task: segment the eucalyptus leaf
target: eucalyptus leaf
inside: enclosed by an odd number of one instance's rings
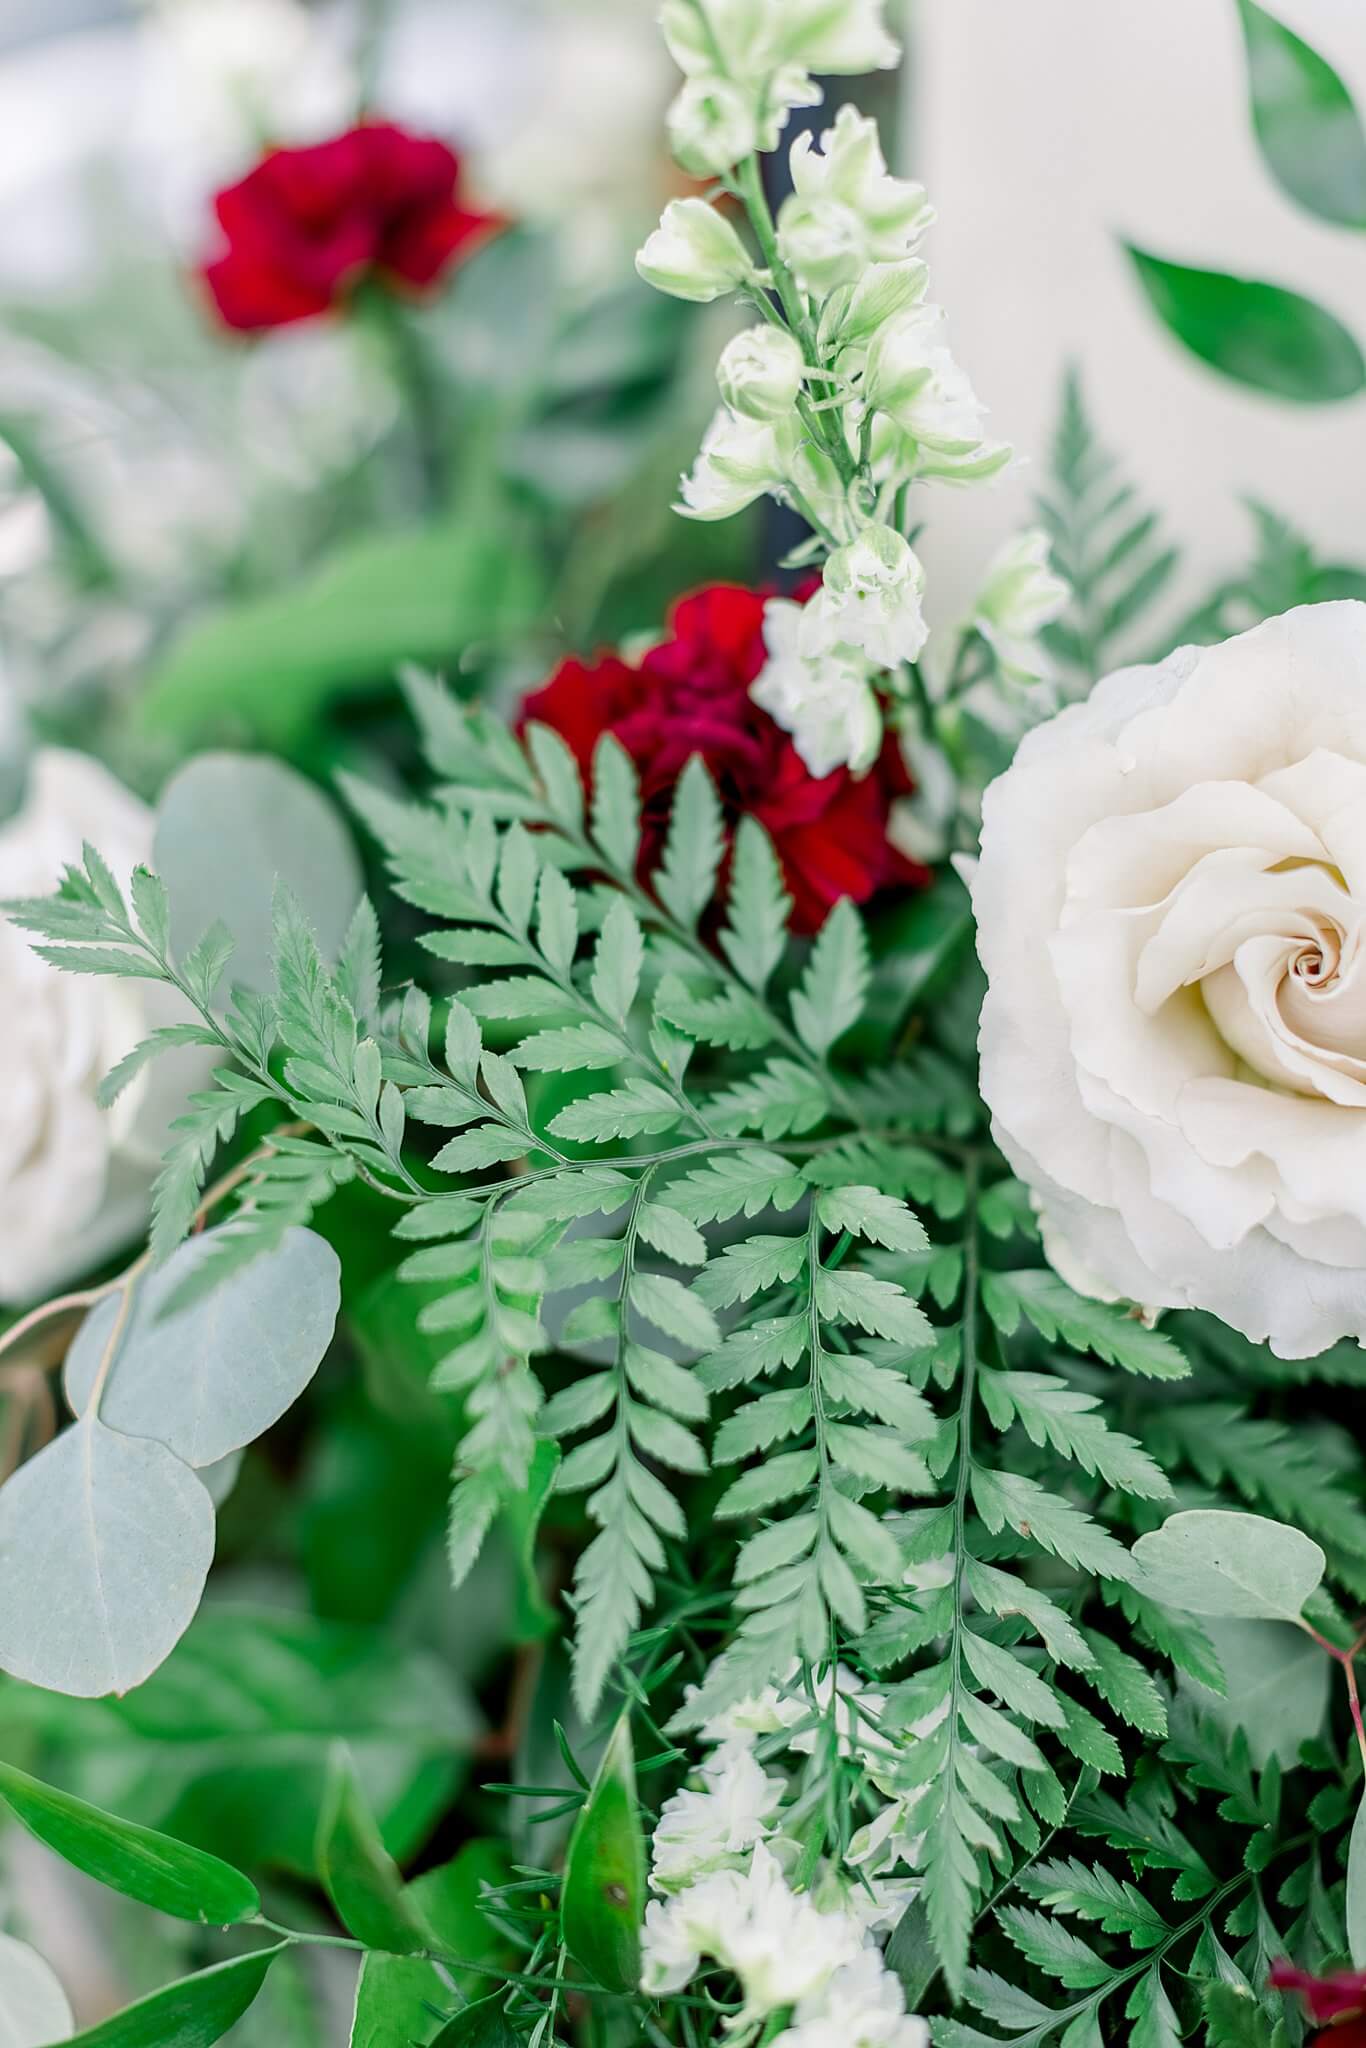
[[[636,1794],[634,1758],[628,1715],[623,1715],[616,1725],[570,1837],[564,1872],[561,1912],[563,1939],[572,1956],[605,1988],[624,1992],[636,1989],[640,1978],[640,1927],[644,1917],[646,1872],[645,1846]]]
[[[157,1440],[194,1468],[212,1466],[260,1436],[291,1406],[311,1380],[331,1340],[340,1303],[340,1264],[330,1245],[312,1231],[292,1228],[278,1247],[235,1270],[189,1307],[164,1314],[164,1306],[212,1252],[219,1233],[211,1231],[189,1240],[140,1284],[100,1399],[100,1420],[127,1435]],[[95,1307],[80,1328],[66,1360],[63,1389],[75,1414],[85,1413],[118,1312],[120,1296],[110,1296]]]
[[[219,752],[198,755],[173,777],[161,795],[156,820],[153,864],[169,892],[172,950],[182,960],[209,926],[220,921],[233,936],[233,951],[227,970],[231,980],[264,992],[272,986],[272,903],[277,883],[287,886],[316,932],[322,954],[329,962],[339,955],[364,885],[353,841],[336,807],[307,779],[279,761],[265,756]]]
[[[1349,91],[1335,70],[1307,43],[1253,0],[1238,0],[1247,49],[1251,108],[1255,133],[1267,167],[1290,197],[1318,217],[1349,227],[1366,228],[1366,135]]]
[[[1358,1969],[1366,1968],[1366,1794],[1358,1806],[1349,1841],[1346,1896],[1346,1923],[1348,1948],[1352,1963]]]
[[[29,1831],[56,1854],[97,1881],[174,1917],[222,1927],[250,1920],[260,1913],[260,1898],[252,1881],[223,1861],[168,1836],[120,1818],[30,1776],[10,1764],[0,1763],[0,1798]]]
[[[1301,1746],[1321,1734],[1330,1699],[1333,1665],[1326,1652],[1301,1630],[1280,1622],[1207,1618],[1205,1631],[1214,1647],[1225,1676],[1225,1695],[1219,1695],[1190,1677],[1182,1676],[1179,1683],[1198,1703],[1202,1711],[1227,1731],[1240,1728],[1246,1733],[1254,1766],[1262,1771],[1274,1757],[1286,1769],[1298,1764]]]
[[[1281,398],[1307,405],[1351,399],[1366,386],[1366,362],[1354,337],[1331,312],[1299,294],[1272,284],[1174,263],[1129,244],[1129,252],[1148,300],[1164,324],[1190,351],[1229,378]]]
[[[289,1946],[283,1942],[205,1969],[155,1992],[116,2015],[73,2037],[72,2048],[212,2048],[247,2011],[262,1987],[272,1962]]]
[[[58,1978],[47,1961],[32,1948],[8,1934],[0,1933],[0,2048],[48,2048],[48,2044],[66,2041],[72,2034],[74,2023],[69,2002]]]
[[[1187,1510],[1169,1517],[1160,1529],[1138,1538],[1131,1553],[1143,1572],[1139,1589],[1148,1597],[1188,1613],[1204,1616],[1287,1621],[1299,1621],[1304,1604],[1322,1580],[1327,1561],[1319,1545],[1296,1528],[1258,1516],[1227,1510]]]
[[[0,1489],[0,1668],[31,1683],[84,1698],[126,1692],[146,1679],[173,1649],[197,1609],[214,1549],[214,1510],[209,1494],[194,1472],[161,1443],[120,1434],[88,1415],[32,1457]]]

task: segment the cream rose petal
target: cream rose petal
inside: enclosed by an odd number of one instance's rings
[[[1366,604],[1344,602],[1300,609],[1213,649],[1183,650],[1155,669],[1123,671],[1029,737],[984,801],[982,855],[972,886],[988,982],[981,1036],[983,1088],[1001,1145],[1042,1206],[1046,1243],[1061,1269],[1103,1293],[1153,1306],[1202,1306],[1286,1356],[1309,1355],[1346,1334],[1366,1341]]]

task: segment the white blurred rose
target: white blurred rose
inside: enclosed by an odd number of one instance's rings
[[[1012,766],[986,793],[973,897],[989,990],[982,1015],[982,1087],[1002,1149],[1040,1201],[1050,1255],[1073,1284],[1154,1307],[1204,1308],[1283,1357],[1312,1356],[1343,1336],[1366,1342],[1366,1151],[1366,603],[1340,602],[1298,609],[1212,649],[1183,649],[1156,667],[1124,670],[1025,739]]]
[[[185,1016],[178,999],[148,983],[64,973],[39,959],[25,933],[0,919],[0,1064],[5,1086],[0,1104],[0,1301],[16,1305],[48,1292],[112,1254],[142,1228],[168,1122],[205,1068],[206,1054],[173,1052],[133,1083],[110,1112],[97,1107],[94,1092],[107,1071],[152,1027]],[[135,865],[150,860],[153,814],[96,761],[76,752],[44,747],[33,758],[22,808],[0,827],[0,901],[49,893],[87,840],[101,852],[123,885]]]

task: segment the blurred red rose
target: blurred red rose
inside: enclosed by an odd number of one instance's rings
[[[775,844],[794,903],[791,926],[800,933],[816,931],[835,902],[845,895],[860,904],[888,886],[923,886],[928,871],[902,858],[886,839],[892,799],[910,790],[897,745],[889,740],[870,774],[858,780],[842,769],[819,779],[809,773],[789,738],[748,694],[766,659],[763,637],[764,593],[718,584],[681,600],[670,615],[667,637],[634,666],[609,653],[589,662],[567,659],[545,686],[524,699],[520,722],[539,721],[561,733],[587,776],[594,747],[604,731],[614,734],[638,768],[643,801],[642,872],[658,864],[674,786],[689,757],[700,754],[715,781],[730,823],[749,813],[765,827]]]
[[[1273,1987],[1302,1993],[1312,2021],[1332,2030],[1320,2037],[1334,2048],[1366,2048],[1366,1972],[1345,1971],[1318,1978],[1285,1962],[1272,1967],[1269,1980]]]
[[[335,307],[366,278],[377,277],[396,288],[419,292],[433,287],[452,264],[465,259],[504,225],[499,216],[475,210],[460,201],[460,160],[444,143],[382,123],[365,123],[323,144],[270,150],[242,180],[216,194],[215,210],[226,241],[224,252],[205,265],[202,273],[222,321],[237,331],[259,331],[322,315]]]

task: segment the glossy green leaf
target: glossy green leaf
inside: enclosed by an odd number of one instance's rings
[[[123,2011],[72,2038],[71,2048],[209,2048],[227,2033],[257,1997],[273,1960],[288,1946],[282,1943],[203,1970],[144,1998]]]
[[[449,2009],[453,1987],[470,1999],[480,1999],[503,1968],[511,1966],[514,1951],[488,1917],[482,1903],[483,1887],[504,1885],[513,1877],[510,1857],[502,1844],[488,1838],[467,1842],[452,1861],[428,1872],[404,1889],[404,1896],[430,1927],[444,1958],[464,1958],[470,1966],[462,1969],[454,1960],[437,1964],[418,1958],[371,1951],[364,1959],[359,1977],[349,2048],[394,2048],[394,2044],[429,2040],[435,2025],[432,2015]]]
[[[1169,330],[1194,354],[1229,378],[1281,398],[1307,405],[1351,399],[1366,386],[1366,362],[1354,337],[1331,312],[1299,294],[1268,283],[1172,263],[1130,245],[1128,250],[1150,303]]]
[[[561,1930],[566,1947],[597,1983],[611,1990],[628,1991],[637,1988],[640,1976],[640,1928],[644,1917],[646,1874],[645,1842],[637,1804],[634,1759],[628,1714],[622,1716],[611,1736],[586,1801],[575,1822],[566,1857],[561,1906]]]
[[[340,1920],[355,1937],[371,1948],[402,1956],[437,1945],[435,1936],[419,1906],[407,1893],[400,1872],[385,1848],[375,1821],[361,1791],[349,1753],[338,1745],[331,1754],[327,1787],[319,1823],[318,1862],[320,1876]]]
[[[1366,135],[1352,97],[1336,71],[1308,44],[1253,0],[1238,0],[1248,55],[1250,102],[1255,133],[1268,169],[1291,198],[1318,217],[1347,226],[1366,229]]]
[[[29,1831],[58,1855],[99,1882],[177,1918],[223,1926],[250,1920],[260,1913],[260,1899],[252,1882],[229,1864],[173,1838],[119,1818],[37,1780],[9,1764],[0,1764],[0,1796]]]
[[[467,2005],[452,2017],[431,2040],[430,2048],[517,2048],[522,2038],[508,2019],[505,2011],[506,1993],[499,1991]]]

